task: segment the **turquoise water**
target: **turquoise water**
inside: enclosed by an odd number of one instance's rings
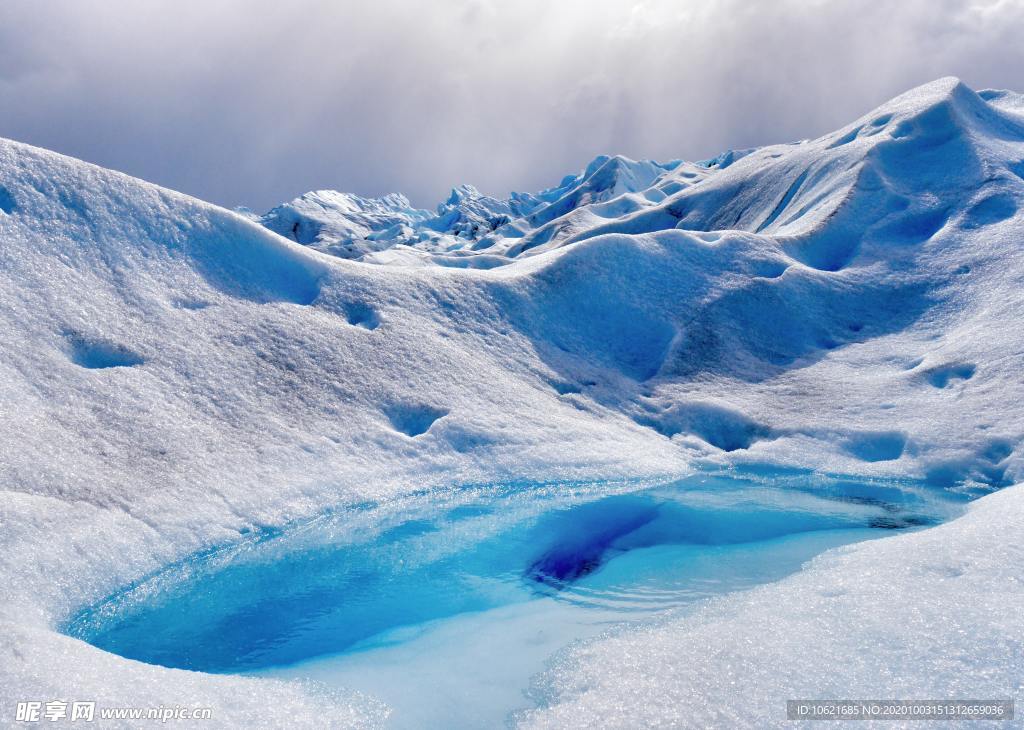
[[[524,692],[554,654],[569,644],[629,622],[656,620],[688,609],[701,599],[778,580],[830,547],[934,524],[960,513],[965,497],[913,484],[824,477],[767,470],[761,474],[697,475],[669,483],[502,484],[447,490],[339,511],[283,530],[260,533],[177,564],[74,616],[66,632],[121,656],[163,666],[222,673],[256,673],[317,679],[377,695],[393,706],[396,727],[499,725],[510,712],[531,704]]]

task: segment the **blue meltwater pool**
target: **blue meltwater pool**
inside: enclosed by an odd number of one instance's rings
[[[464,487],[349,508],[280,530],[258,534],[180,562],[75,615],[65,632],[121,656],[163,666],[219,673],[243,673],[318,680],[375,696],[391,706],[394,727],[500,727],[512,713],[537,703],[540,691],[530,683],[565,646],[632,623],[655,621],[687,611],[702,599],[780,579],[828,548],[938,523],[959,513],[968,497],[912,483],[850,479],[765,470],[760,473],[697,475],[669,483],[519,483]]]

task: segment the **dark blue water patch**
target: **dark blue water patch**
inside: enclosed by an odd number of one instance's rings
[[[731,554],[722,547],[748,546],[751,552],[805,535],[834,535],[839,543],[940,521],[958,512],[960,497],[914,485],[780,473],[775,476],[702,475],[652,487],[629,484],[501,484],[417,495],[392,503],[368,503],[286,529],[259,530],[239,542],[197,555],[149,577],[72,617],[65,631],[121,656],[163,666],[214,672],[240,672],[291,664],[324,655],[367,650],[403,641],[406,633],[442,619],[540,600],[570,598],[609,566],[620,565],[608,590],[628,602],[636,587],[630,581],[643,573],[647,592],[663,580],[666,606],[676,591],[688,567],[672,561],[698,559],[709,566]],[[723,561],[719,589],[727,590],[734,565]]]
[[[911,514],[903,516],[893,516],[889,515],[870,518],[867,526],[874,529],[899,530],[927,526],[936,524],[937,520],[928,516]]]
[[[542,519],[533,532],[539,540],[551,543],[537,559],[531,562],[526,572],[528,579],[538,582],[560,586],[590,573],[599,568],[613,545],[658,518],[659,510],[654,500],[645,497],[621,496],[582,505],[574,509],[559,511]]]

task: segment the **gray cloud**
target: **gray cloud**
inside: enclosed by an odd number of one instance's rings
[[[469,182],[492,194],[548,186],[601,152],[660,159],[709,157],[722,150],[802,138],[836,128],[905,89],[943,75],[957,75],[974,87],[1024,88],[1024,0],[907,0],[897,3],[809,0],[651,0],[643,3],[608,0],[438,0],[430,2],[315,0],[281,3],[210,0],[201,4],[153,0],[108,0],[101,2],[7,0],[0,9],[0,135],[55,149],[229,206],[245,204],[261,210],[312,188],[331,187],[370,195],[403,190],[420,205],[433,205],[454,183]]]

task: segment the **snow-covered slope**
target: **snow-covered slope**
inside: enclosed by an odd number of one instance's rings
[[[0,520],[0,704],[63,696],[71,685],[108,706],[216,701],[222,723],[258,722],[268,702],[311,722],[332,701],[354,722],[376,708],[348,698],[323,698],[295,686],[177,672],[120,660],[55,632],[72,610],[191,552],[333,506],[448,483],[508,477],[629,476],[677,473],[701,462],[778,464],[856,474],[920,476],[935,485],[986,490],[1022,479],[1024,300],[1024,101],[1012,92],[975,92],[950,78],[909,92],[823,139],[725,155],[709,163],[657,165],[604,157],[552,190],[499,202],[462,188],[434,214],[413,209],[398,195],[374,201],[333,193],[310,194],[267,215],[263,222],[311,246],[300,245],[245,217],[125,176],[14,142],[0,141]],[[973,556],[972,530],[1020,530],[1010,517],[1020,491],[1006,491],[942,533]],[[862,622],[865,603],[823,598],[838,625]],[[765,689],[780,660],[767,652],[748,680]],[[804,581],[836,581],[844,563],[828,560]],[[937,660],[903,668],[911,678],[952,671]],[[563,703],[590,702],[561,679]],[[865,636],[864,662],[886,649]],[[647,701],[622,684],[619,702]],[[688,632],[671,629],[658,640],[674,643]],[[393,266],[347,261],[338,252]]]

